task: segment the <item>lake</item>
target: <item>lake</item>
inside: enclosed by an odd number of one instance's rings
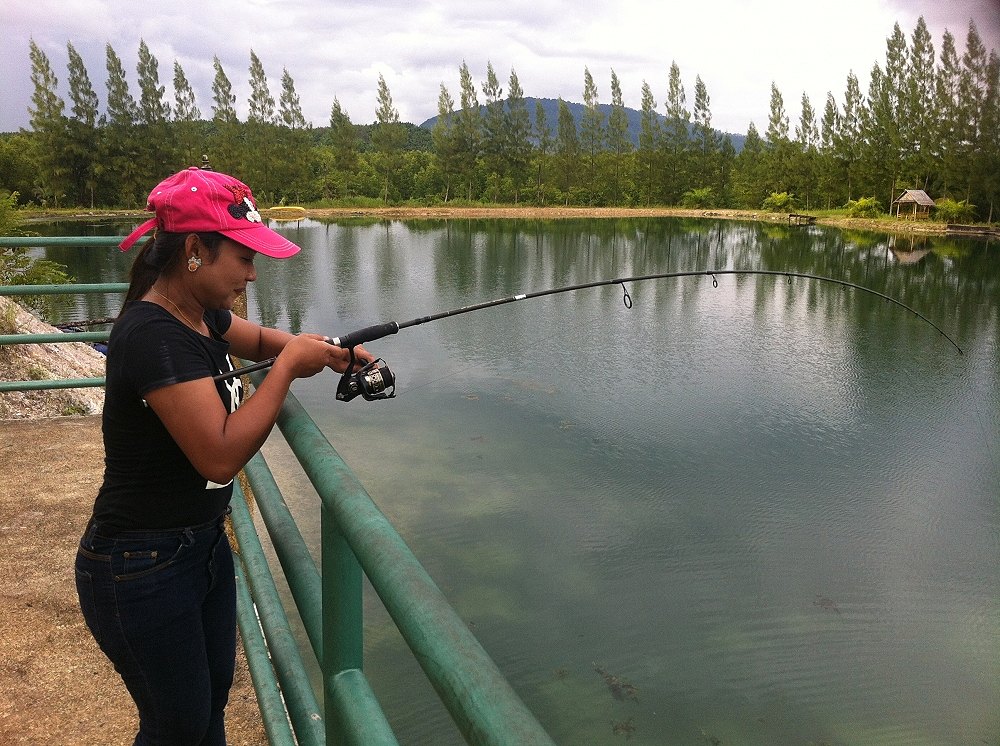
[[[811,279],[728,275],[625,283],[632,308],[618,285],[550,295],[411,327],[367,346],[398,376],[396,399],[337,403],[335,373],[295,383],[293,391],[358,476],[547,731],[561,744],[995,744],[1000,742],[1000,344],[1000,256],[997,245],[970,239],[896,237],[823,228],[683,219],[530,221],[353,219],[275,224],[305,250],[289,261],[258,259],[259,280],[249,291],[250,317],[281,328],[337,335],[378,322],[407,320],[500,297],[611,278],[690,270],[763,269],[828,276],[876,290],[904,303],[936,323],[965,353],[915,314],[869,293]],[[369,588],[366,603],[366,671],[402,743],[463,742]],[[271,437],[264,452],[313,547],[318,543],[318,505],[279,438]],[[128,258],[115,251],[48,249],[83,282],[121,281]],[[64,319],[114,315],[118,299],[94,298],[63,311]],[[52,232],[107,232],[107,226],[63,226]]]

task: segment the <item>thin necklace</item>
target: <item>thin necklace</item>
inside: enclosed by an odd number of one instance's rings
[[[153,293],[167,301],[178,313],[191,329],[197,331],[201,330],[199,326],[192,323],[188,317],[183,312],[170,298],[156,290],[153,286],[149,288]]]

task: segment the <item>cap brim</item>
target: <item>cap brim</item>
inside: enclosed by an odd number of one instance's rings
[[[142,223],[119,244],[120,251],[127,251],[144,235],[157,226],[157,219],[154,217]]]
[[[234,229],[217,231],[230,239],[269,257],[281,259],[289,257],[301,251],[300,247],[264,225],[260,225],[251,229]]]

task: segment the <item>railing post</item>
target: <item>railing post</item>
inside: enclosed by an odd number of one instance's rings
[[[340,673],[353,669],[361,670],[363,663],[362,573],[360,565],[339,529],[332,511],[321,505],[321,567],[323,635],[323,685],[327,744],[340,744],[340,734],[344,732],[344,724],[339,721],[334,701],[333,680]]]

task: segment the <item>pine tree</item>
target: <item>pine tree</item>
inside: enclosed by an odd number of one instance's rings
[[[789,119],[784,107],[783,97],[776,85],[772,81],[771,91],[768,128],[765,134],[767,142],[773,146],[782,141],[789,139]]]
[[[399,169],[400,158],[406,137],[405,131],[400,123],[398,111],[394,107],[392,97],[383,75],[380,73],[378,83],[378,105],[375,112],[376,118],[371,137],[376,160],[382,175],[382,191],[381,198],[384,202],[388,202],[390,194],[394,192],[396,186],[395,179]]]
[[[582,154],[588,194],[588,204],[602,201],[599,196],[598,157],[604,146],[604,116],[599,107],[599,98],[597,88],[589,69],[585,67],[583,96],[584,108],[580,123],[579,142]]]
[[[669,73],[668,92],[665,104],[666,116],[663,126],[662,149],[663,174],[664,178],[662,196],[667,204],[678,204],[681,196],[688,188],[688,162],[690,114],[686,107],[686,94],[681,79],[680,69],[676,62],[672,62]]]
[[[825,201],[825,208],[830,209],[834,204],[841,205],[845,203],[842,193],[842,184],[846,182],[845,175],[842,171],[836,157],[835,145],[841,124],[840,115],[833,93],[827,92],[824,109],[819,128],[819,171],[818,175],[820,192]]]
[[[174,130],[168,127],[168,120],[170,116],[170,106],[164,100],[165,86],[160,85],[157,60],[143,40],[140,40],[137,68],[140,97],[137,113],[137,136],[144,146],[140,149],[138,159],[141,172],[154,178],[162,178],[175,170],[176,148],[174,141]]]
[[[144,40],[140,40],[138,55],[137,73],[140,91],[140,98],[138,112],[138,122],[146,126],[163,125],[167,122],[170,116],[170,105],[164,101],[165,86],[159,85],[158,60],[153,56]]]
[[[534,124],[534,134],[537,145],[536,152],[536,203],[542,205],[546,203],[545,192],[545,168],[553,143],[552,131],[547,121],[547,117],[544,106],[540,100],[536,100]]]
[[[276,123],[276,117],[275,100],[270,92],[266,74],[259,58],[251,48],[249,74],[250,96],[248,103],[247,125],[272,125]]]
[[[304,117],[299,96],[296,91],[293,79],[287,69],[283,68],[281,80],[281,93],[279,97],[279,114],[277,166],[275,173],[279,191],[282,197],[298,199],[306,190],[310,144],[310,126]]]
[[[868,184],[874,195],[890,206],[895,198],[903,160],[903,144],[900,134],[911,128],[906,119],[906,112],[901,103],[903,97],[907,51],[906,40],[897,22],[892,35],[887,40],[886,64],[884,69],[877,65],[873,68],[868,97],[868,106],[862,119],[863,157]]]
[[[336,96],[331,109],[330,124],[330,139],[334,155],[334,164],[345,180],[348,174],[356,170],[358,163],[358,156],[359,140],[356,128],[346,111],[345,112]]]
[[[716,183],[717,189],[716,204],[727,205],[731,203],[732,197],[736,155],[735,147],[729,134],[725,134],[722,138],[718,156],[718,163]]]
[[[760,207],[768,194],[767,161],[767,145],[760,136],[755,124],[751,121],[746,135],[743,148],[735,158],[734,195],[737,206],[754,209]]]
[[[576,173],[580,157],[580,142],[576,122],[571,111],[565,101],[560,98],[558,105],[558,114],[555,144],[555,161],[560,180],[560,188],[563,194],[564,204],[569,205],[576,187]]]
[[[460,108],[457,125],[457,151],[461,168],[460,179],[465,188],[465,198],[472,200],[474,192],[476,168],[480,159],[482,136],[480,109],[476,89],[467,64],[463,61],[460,70]]]
[[[964,116],[961,107],[961,64],[956,50],[954,37],[946,29],[942,38],[942,44],[935,82],[935,111],[937,115],[936,141],[939,148],[939,162],[941,177],[942,196],[953,196],[953,188],[962,183],[963,140],[966,136]]]
[[[935,54],[934,45],[924,20],[921,16],[912,35],[906,66],[903,95],[900,106],[907,113],[901,120],[904,124],[900,136],[903,152],[902,178],[908,186],[925,190],[929,188],[937,150],[935,122],[936,118],[934,89],[935,81]]]
[[[357,189],[354,183],[359,162],[359,138],[357,129],[335,96],[331,109],[329,137],[330,149],[330,167],[319,169],[318,182],[320,193],[323,198],[341,198],[357,194]]]
[[[527,181],[532,148],[531,141],[531,121],[524,95],[515,71],[512,67],[509,77],[505,132],[507,141],[506,150],[508,157],[511,181],[514,191],[515,203],[519,202],[521,191]]]
[[[642,190],[644,194],[643,203],[648,206],[653,201],[654,181],[654,175],[658,169],[658,154],[661,136],[660,121],[656,113],[657,105],[650,86],[644,79],[641,91],[641,107],[640,130],[638,138],[637,169],[637,181],[643,185]]]
[[[240,142],[241,127],[235,107],[236,97],[232,90],[231,83],[219,59],[216,55],[212,60],[215,73],[212,85],[213,102],[212,107],[213,115],[212,120],[213,128],[208,155],[211,165],[218,170],[238,176],[242,173],[243,152]]]
[[[195,94],[179,62],[175,60],[173,69],[174,73],[173,79],[174,91],[174,122],[198,122],[201,118],[201,112],[197,105]]]
[[[283,68],[281,83],[281,93],[279,99],[279,120],[282,125],[293,131],[302,131],[310,128],[303,113],[299,96],[296,91],[293,79],[287,69]]]
[[[67,43],[70,98],[72,102],[72,112],[74,120],[91,128],[96,128],[99,117],[98,109],[99,105],[98,97],[93,87],[83,59],[76,50],[71,43]]]
[[[773,81],[771,87],[768,129],[765,134],[766,138],[767,168],[770,175],[769,192],[792,192],[792,164],[794,149],[789,138],[789,118],[784,107],[783,96]]]
[[[66,140],[65,103],[58,93],[58,80],[44,51],[31,39],[29,43],[31,66],[31,78],[34,88],[29,109],[30,121],[38,166],[34,186],[36,194],[45,205],[50,199],[56,207],[69,185],[69,177],[61,156],[61,151]]]
[[[713,181],[716,156],[718,149],[717,137],[711,123],[710,100],[707,88],[698,74],[695,83],[695,100],[693,110],[693,143],[695,154],[693,172],[694,180],[693,185],[697,187],[705,187],[711,185]]]
[[[819,134],[814,110],[807,94],[803,92],[801,100],[801,112],[799,121],[795,128],[797,153],[794,170],[795,193],[804,199],[806,209],[810,207],[817,187],[818,173],[818,156]]]
[[[274,187],[277,180],[273,176],[276,160],[275,152],[276,130],[276,117],[275,100],[270,92],[266,74],[259,58],[252,48],[250,54],[249,77],[250,95],[248,101],[248,114],[243,128],[245,135],[247,156],[244,160],[243,173],[246,181],[252,184],[258,199],[273,200]]]
[[[807,94],[804,91],[801,100],[801,112],[799,121],[795,128],[796,140],[800,146],[804,151],[817,148],[819,144],[819,132],[813,107]]]
[[[178,151],[178,157],[184,166],[195,165],[199,156],[203,151],[200,123],[201,113],[196,103],[195,95],[179,61],[175,60],[173,68],[174,108],[174,126]]]
[[[72,115],[67,124],[66,167],[70,178],[72,199],[77,204],[84,204],[85,198],[92,209],[95,205],[95,194],[98,184],[98,175],[102,172],[99,150],[98,109],[99,103],[83,59],[69,41],[67,47],[68,56],[69,88]]]
[[[977,212],[980,217],[992,224],[997,203],[1000,199],[1000,56],[992,49],[987,64],[985,83],[986,87],[983,102],[983,115],[981,121],[982,140],[985,144],[984,149],[977,161],[978,168],[977,175],[979,185],[981,189]]]
[[[145,169],[148,165],[140,155],[143,146],[137,129],[138,107],[129,89],[125,71],[120,58],[110,44],[106,44],[107,92],[107,114],[105,166],[114,177],[117,203],[126,206],[141,204],[147,192],[150,176]]]
[[[482,159],[487,173],[488,185],[487,189],[491,200],[495,202],[500,200],[501,183],[505,177],[507,168],[507,156],[505,144],[505,131],[504,102],[502,96],[502,88],[490,61],[487,65],[486,78],[482,86],[485,102],[482,123]]]
[[[213,98],[213,120],[217,123],[234,123],[238,121],[235,106],[236,98],[230,81],[224,70],[220,60],[217,56],[212,59],[215,72],[212,86]]]
[[[129,89],[126,73],[120,58],[111,45],[107,43],[106,48],[107,92],[107,117],[109,126],[123,128],[131,128],[137,123],[139,114],[137,105]]]
[[[611,188],[611,200],[615,205],[624,203],[626,165],[632,149],[632,143],[628,131],[628,120],[625,108],[620,81],[613,68],[611,74],[611,109],[608,120],[607,139],[608,145],[613,161]]]
[[[963,149],[964,193],[965,202],[971,203],[974,190],[978,192],[977,175],[981,156],[988,144],[984,141],[982,124],[985,112],[985,100],[987,92],[988,54],[974,22],[970,20],[966,43],[966,50],[962,58],[962,68],[960,88],[961,104],[966,124],[966,136]]]
[[[437,109],[438,115],[432,130],[432,140],[434,145],[436,161],[444,183],[444,202],[448,202],[451,197],[452,185],[461,173],[454,106],[454,101],[443,81],[440,85]]]
[[[843,177],[846,182],[846,201],[854,200],[860,178],[858,174],[862,148],[862,120],[865,103],[862,96],[857,76],[852,72],[848,75],[843,109],[837,121],[838,126],[834,134],[833,145],[833,153],[842,170]]]

